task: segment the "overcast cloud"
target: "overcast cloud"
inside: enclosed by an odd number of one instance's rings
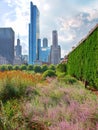
[[[12,27],[15,32],[16,38],[16,40],[19,32],[22,48],[23,46],[23,54],[28,54],[28,25],[30,18],[30,1],[32,1],[38,8],[40,12],[40,36],[42,40],[45,37],[47,37],[49,42],[49,47],[52,43],[51,39],[52,31],[52,30],[56,30],[58,31],[59,41],[59,45],[61,45],[62,53],[62,57],[70,51],[73,46],[76,46],[81,39],[86,36],[93,26],[94,27],[98,22],[98,0],[0,0],[0,27]]]

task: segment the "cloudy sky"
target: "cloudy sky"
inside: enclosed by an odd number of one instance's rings
[[[71,52],[72,47],[77,45],[80,40],[85,37],[88,33],[98,22],[98,0],[4,0],[0,0],[0,27],[12,27],[15,32],[15,40],[18,36],[18,33],[20,36],[21,44],[23,48],[23,54],[28,54],[28,24],[30,20],[30,1],[32,1],[35,6],[36,4],[40,12],[40,36],[42,40],[45,37],[47,37],[49,42],[49,47],[52,43],[52,32],[53,30],[57,30],[58,32],[59,45],[61,45],[62,53],[62,57],[68,53],[70,50]],[[16,44],[16,40],[15,41],[15,45]]]

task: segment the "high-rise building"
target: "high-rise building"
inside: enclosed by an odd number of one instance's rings
[[[48,40],[49,39],[45,38],[43,40],[43,46],[44,48],[48,47]]]
[[[56,64],[60,63],[61,55],[61,48],[58,44],[58,35],[56,30],[55,29],[52,33],[52,44],[50,52],[50,63],[52,64]]]
[[[17,41],[17,45],[15,47],[15,53],[14,64],[20,65],[23,64],[22,57],[22,46],[20,44],[20,40],[18,35]]]
[[[11,28],[0,28],[0,64],[13,64],[14,56],[14,34],[15,36],[13,29]]]
[[[46,47],[45,49],[45,47],[41,47],[41,49],[40,60],[43,62],[47,62],[48,64],[49,60],[50,50],[50,47]]]
[[[56,30],[52,31],[52,39],[53,47],[57,47],[58,45],[58,35]]]
[[[19,36],[17,40],[17,45],[15,47],[15,56],[20,57],[22,56],[22,46],[20,45],[20,41]]]
[[[39,36],[39,32],[40,34],[39,29],[39,11],[36,5],[32,5],[34,4],[31,2],[30,3],[30,17],[29,32],[29,64],[34,64],[34,63],[37,59],[37,55],[38,57],[37,52],[37,47],[39,40],[38,42]]]
[[[37,50],[37,60],[40,60],[41,48],[41,39],[38,39]]]

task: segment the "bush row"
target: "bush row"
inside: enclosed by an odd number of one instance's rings
[[[55,70],[56,68],[56,66],[51,64],[50,66],[49,66],[45,64],[41,66],[37,65],[19,65],[21,66],[17,65],[12,66],[14,65],[1,65],[0,67],[0,71],[14,70],[21,70],[32,71],[36,72],[34,73],[40,72],[38,73],[43,72],[49,69],[51,70]]]
[[[85,83],[91,86],[93,86],[98,89],[98,28],[97,28],[93,31],[94,32],[90,34],[87,39],[82,42],[78,47],[69,54],[68,59],[68,74],[69,74],[75,77],[80,80],[85,81]]]

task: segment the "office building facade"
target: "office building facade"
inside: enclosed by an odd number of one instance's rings
[[[61,55],[61,48],[58,44],[58,35],[56,30],[55,29],[52,33],[52,45],[50,51],[50,62],[51,64],[55,64],[55,65],[59,63],[60,63]]]
[[[18,35],[17,41],[17,45],[15,47],[15,52],[14,65],[16,64],[19,65],[23,64],[22,57],[22,46],[20,44],[20,40]]]
[[[14,58],[14,39],[15,35],[13,29],[11,28],[0,28],[0,64],[13,64]]]
[[[47,38],[43,38],[43,46],[44,48],[48,47],[48,39]]]
[[[29,64],[34,64],[34,63],[37,59],[38,58],[37,55],[38,57],[37,52],[38,54],[37,49],[39,47],[37,47],[39,40],[38,41],[39,37],[39,32],[40,34],[39,27],[39,11],[36,5],[32,5],[34,4],[31,2],[30,3],[30,17],[29,32]]]
[[[20,45],[20,41],[19,36],[17,40],[17,45],[15,47],[15,56],[20,57],[22,56],[22,46]]]

